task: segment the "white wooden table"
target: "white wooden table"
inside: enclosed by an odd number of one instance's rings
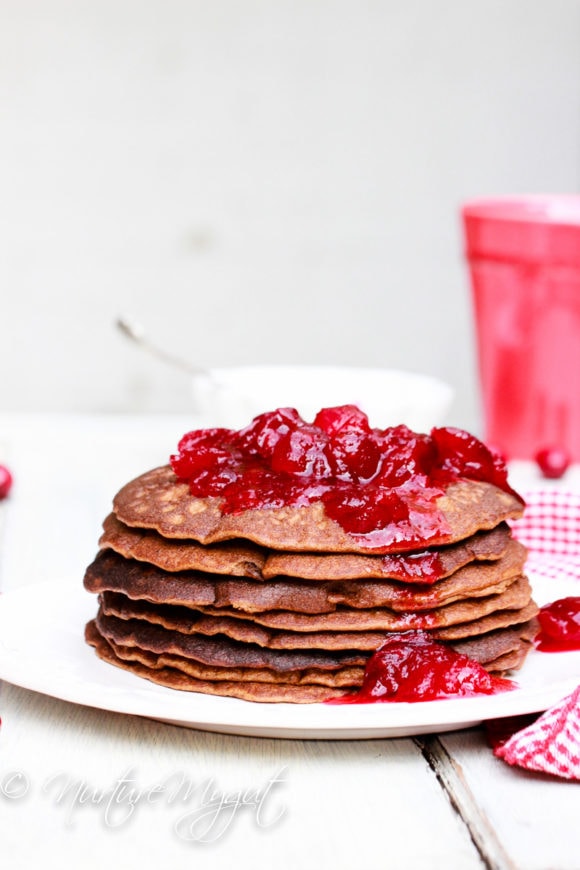
[[[393,868],[506,868],[572,870],[580,867],[580,786],[513,770],[492,756],[481,728],[419,738],[330,741],[284,740],[231,736],[199,731],[69,703],[3,682],[0,694],[0,824],[3,866],[10,868],[92,867],[189,868],[353,868],[361,866]],[[28,584],[82,576],[96,549],[100,526],[116,490],[129,478],[166,461],[180,434],[196,424],[186,417],[128,418],[0,416],[0,460],[10,465],[16,479],[12,496],[0,506],[0,587],[4,593]],[[203,796],[227,797],[240,790],[250,796],[247,807],[192,825],[186,811],[203,806]],[[183,789],[190,787],[190,803],[185,805]],[[129,785],[135,789],[133,804],[128,801]]]

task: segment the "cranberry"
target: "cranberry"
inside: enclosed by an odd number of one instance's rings
[[[202,498],[208,496],[219,496],[223,495],[226,488],[229,488],[238,481],[241,475],[234,467],[221,466],[217,465],[205,469],[201,468],[189,477],[189,484],[191,495]]]
[[[195,451],[201,446],[206,447],[221,447],[228,444],[235,433],[231,430],[223,428],[212,428],[214,429],[196,430],[186,433],[180,440],[178,444],[179,453]]]
[[[567,452],[563,449],[555,447],[541,449],[537,452],[534,458],[543,476],[549,479],[557,479],[563,476],[567,469],[570,463],[570,458]]]
[[[435,452],[429,436],[415,434],[405,426],[401,425],[384,431],[379,438],[379,443],[382,455],[382,463],[378,478],[381,484],[390,487],[401,485],[414,476],[428,474],[433,468],[435,457]]]
[[[500,453],[491,451],[485,444],[469,433],[463,430],[451,427],[444,428],[434,428],[431,433],[434,445],[438,452],[438,465],[440,469],[440,478],[444,480],[451,480],[463,477],[474,480],[487,481],[491,483],[516,497],[521,501],[521,497],[509,486],[507,468],[504,458]]]
[[[170,460],[173,469],[178,476],[188,478],[204,471],[214,470],[231,462],[232,455],[229,451],[215,447],[200,444],[195,451],[180,452],[179,454],[172,456]]]
[[[380,449],[375,439],[370,435],[363,434],[354,430],[347,430],[339,433],[331,439],[331,447],[333,464],[336,477],[341,480],[357,482],[370,480],[377,472],[381,458]]]
[[[289,432],[278,440],[273,450],[271,461],[271,467],[273,471],[302,476],[311,476],[317,478],[330,477],[331,470],[327,454],[328,444],[328,436],[315,426],[302,425],[302,428]]]
[[[328,435],[333,436],[346,432],[354,432],[362,434],[367,434],[371,432],[367,415],[354,405],[345,405],[334,407],[321,409],[317,414],[314,420],[314,425],[326,432]]]
[[[499,457],[493,455],[485,445],[469,433],[459,429],[450,427],[446,428],[437,428],[432,431],[432,436],[439,455],[439,462],[442,470],[452,474],[473,477],[477,479],[485,479],[493,474],[495,462]]]
[[[295,408],[280,408],[274,411],[264,413],[255,417],[251,424],[243,429],[238,433],[234,433],[233,444],[244,452],[261,456],[267,459],[271,457],[275,447],[279,440],[289,433],[298,429],[303,422]]]
[[[3,465],[0,465],[0,499],[6,498],[10,493],[12,486],[13,482],[13,478],[11,473],[7,467]]]

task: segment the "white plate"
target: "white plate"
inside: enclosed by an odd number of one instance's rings
[[[320,704],[264,704],[178,691],[158,686],[101,661],[85,643],[83,636],[84,624],[96,613],[96,599],[76,583],[48,582],[23,588],[0,595],[0,677],[19,686],[74,703],[129,714],[142,716],[198,729],[235,734],[268,737],[318,739],[350,739],[395,737],[454,730],[474,725],[488,719],[544,710],[572,691],[580,682],[580,652],[551,654],[532,652],[517,677],[518,690],[495,696],[416,703],[393,703],[335,706]],[[548,589],[536,589],[536,600],[540,603],[570,594],[578,594],[579,584],[569,583],[557,584],[551,581]]]

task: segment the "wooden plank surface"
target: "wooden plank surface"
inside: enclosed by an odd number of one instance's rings
[[[351,868],[364,865],[403,868],[479,868],[483,866],[465,826],[451,806],[436,777],[412,740],[330,741],[287,741],[211,734],[68,704],[3,683],[0,699],[3,722],[0,745],[0,817],[4,855],[10,855],[10,867],[37,867],[39,842],[48,861],[66,860],[88,869],[131,857],[137,849],[143,867],[211,866],[215,870],[264,866],[315,868]],[[135,789],[131,808],[129,789]]]
[[[456,791],[461,811],[468,824],[481,825],[481,820],[486,819],[509,862],[497,866],[522,870],[578,870],[580,866],[580,784],[556,779],[509,766],[495,757],[489,749],[482,728],[441,735],[438,739],[452,760],[463,781],[468,800]]]

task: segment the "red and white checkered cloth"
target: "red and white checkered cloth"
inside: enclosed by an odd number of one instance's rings
[[[503,759],[509,764],[571,780],[580,780],[580,685],[573,693],[542,715],[535,721],[496,746],[493,753]]]
[[[535,490],[524,494],[526,505],[524,517],[512,524],[514,536],[529,548],[527,571],[548,579],[567,578],[580,579],[580,492],[555,490]]]
[[[526,570],[529,575],[554,580],[561,578],[579,580],[578,593],[580,597],[580,493],[554,489],[532,491],[524,494],[527,507],[523,518],[513,523],[513,535],[530,549]],[[580,780],[580,685],[573,693],[528,725],[529,717],[522,717],[518,727],[525,721],[527,726],[495,744],[494,754],[509,764],[571,780]],[[501,723],[489,723],[488,735]]]

